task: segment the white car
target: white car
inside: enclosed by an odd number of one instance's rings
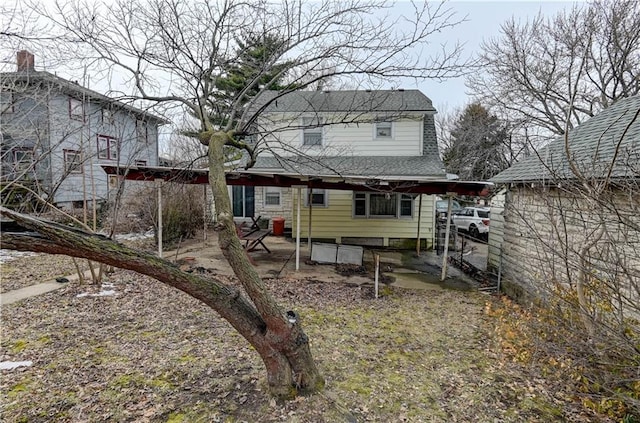
[[[452,220],[458,231],[467,231],[472,238],[480,238],[481,235],[485,236],[489,233],[490,215],[490,208],[471,207],[467,207],[452,215]]]

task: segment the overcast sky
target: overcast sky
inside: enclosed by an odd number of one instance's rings
[[[534,17],[540,12],[546,15],[553,16],[564,8],[569,9],[574,6],[577,2],[559,1],[531,1],[451,1],[450,6],[461,16],[467,16],[467,21],[461,24],[453,30],[442,34],[443,40],[447,38],[451,40],[456,38],[465,44],[465,53],[472,53],[477,52],[483,39],[499,36],[501,24],[513,16],[523,21]],[[467,104],[471,100],[467,95],[463,77],[441,83],[428,81],[418,83],[412,82],[403,88],[418,88],[432,100],[437,110],[442,113],[450,112]]]
[[[467,21],[450,30],[437,34],[440,38],[432,38],[435,48],[441,43],[453,43],[457,40],[465,44],[465,54],[470,56],[478,52],[481,43],[483,39],[499,36],[501,24],[513,16],[523,22],[534,17],[539,13],[549,16],[553,16],[564,9],[569,9],[577,3],[584,3],[584,0],[569,1],[547,0],[521,0],[499,1],[467,0],[468,1],[451,0],[448,4],[456,13],[459,18],[467,16]],[[469,103],[470,99],[467,95],[467,90],[464,83],[464,77],[443,82],[431,81],[424,81],[417,83],[413,80],[405,82],[399,87],[408,89],[417,88],[431,98],[437,110],[441,113],[449,113]],[[45,58],[37,56],[36,63],[37,68],[45,67],[48,71],[56,72],[63,77],[80,80],[85,80],[77,68],[72,69],[48,68]],[[109,83],[101,79],[103,76],[95,75],[89,70],[87,85],[101,92],[107,92]],[[399,1],[395,6],[399,13],[411,13],[412,8],[409,1]],[[10,5],[17,0],[0,0],[5,5]],[[9,60],[13,61],[15,51],[8,51]],[[108,82],[117,84],[116,80]]]

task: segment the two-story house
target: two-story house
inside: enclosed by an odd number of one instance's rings
[[[160,118],[123,102],[117,101],[74,82],[59,77],[49,72],[36,70],[34,56],[25,50],[17,54],[17,71],[0,73],[0,121],[3,199],[10,204],[13,200],[8,197],[23,198],[11,194],[20,191],[19,186],[24,186],[35,191],[59,207],[70,209],[91,205],[92,200],[99,202],[105,201],[117,183],[115,175],[110,180],[100,165],[106,164],[122,166],[158,166],[158,128],[165,122]]]
[[[300,192],[303,198],[296,198],[297,189],[285,187],[236,186],[230,187],[235,217],[284,217],[286,226],[295,230],[294,212],[299,200],[302,211],[300,227],[302,238],[307,237],[311,229],[312,238],[352,244],[407,247],[414,245],[419,232],[422,244],[431,247],[434,237],[434,197],[385,189],[385,181],[394,181],[395,186],[405,181],[408,187],[417,181],[446,180],[446,172],[439,156],[434,120],[435,110],[430,99],[419,90],[393,90],[325,91],[299,91],[281,95],[269,93],[262,99],[266,104],[258,120],[262,138],[257,141],[261,151],[251,172],[302,176],[313,188],[313,181],[333,176],[362,185],[362,191],[306,188]],[[376,190],[367,189],[367,180],[375,181]]]

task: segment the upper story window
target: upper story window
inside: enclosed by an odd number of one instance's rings
[[[82,155],[80,151],[76,150],[64,150],[64,164],[66,173],[83,173],[82,159]]]
[[[105,124],[110,125],[114,125],[115,123],[115,111],[109,108],[105,108],[103,109],[102,110],[102,123]]]
[[[73,98],[69,98],[68,103],[69,113],[69,117],[74,120],[84,121],[84,105],[82,100],[77,99]]]
[[[14,112],[14,96],[12,92],[4,90],[0,92],[0,113],[6,114]]]
[[[302,122],[303,126],[303,146],[322,146],[322,118],[316,117],[305,117]]]
[[[378,122],[375,122],[375,137],[376,139],[383,138],[392,138],[392,122],[388,121],[382,121]]]
[[[137,141],[142,142],[148,142],[148,127],[147,122],[141,119],[137,119],[136,122],[136,137]]]
[[[413,216],[413,196],[407,194],[385,193],[360,193],[356,192],[353,196],[353,213],[354,217],[372,218],[409,218]]]
[[[268,186],[264,188],[264,204],[267,206],[281,206],[281,189],[278,187],[268,187]]]
[[[119,156],[118,151],[118,142],[115,138],[103,135],[97,135],[97,144],[98,158],[101,159],[113,160],[117,160]]]
[[[310,190],[306,189],[305,206],[308,207],[310,200],[312,207],[328,207],[328,192],[324,189],[320,189],[314,188]]]

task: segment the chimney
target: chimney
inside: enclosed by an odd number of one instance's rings
[[[29,52],[30,51],[24,50],[20,50],[22,51],[17,52],[17,71],[21,72],[28,71],[35,71],[34,62],[34,55]]]

